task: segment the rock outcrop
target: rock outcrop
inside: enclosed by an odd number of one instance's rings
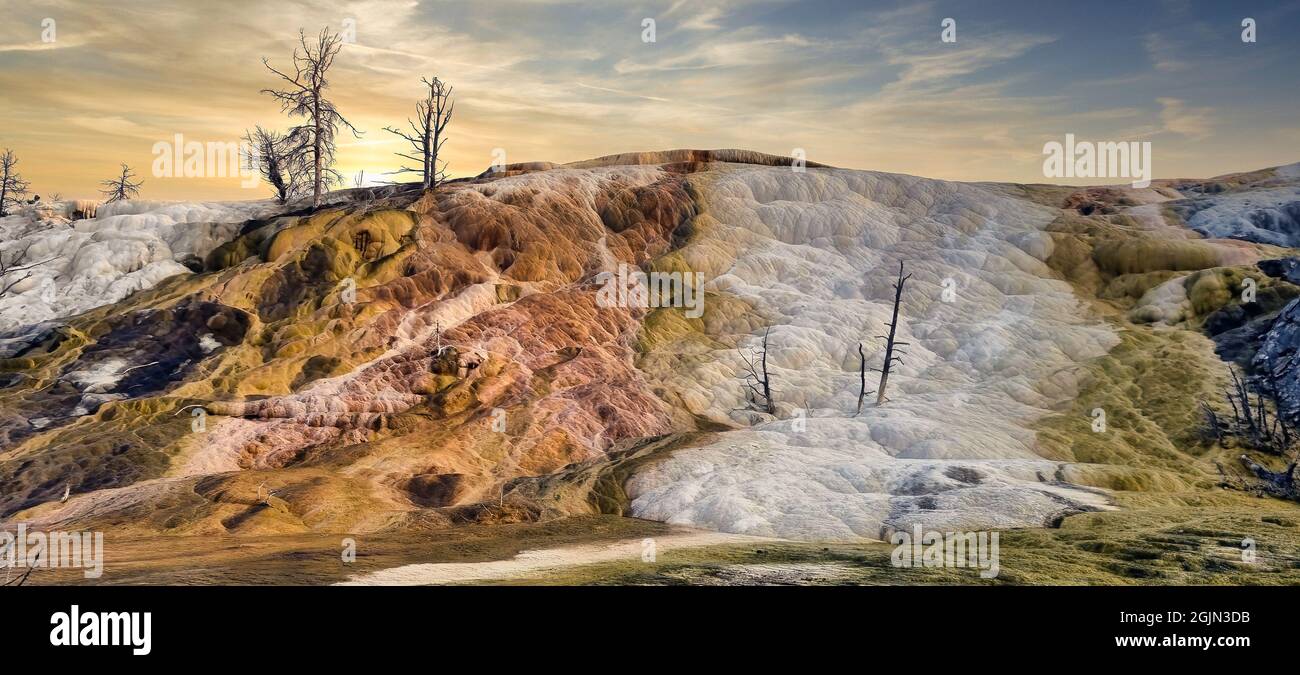
[[[1272,322],[1254,359],[1254,366],[1276,394],[1280,411],[1293,425],[1300,426],[1300,298],[1290,303]]]
[[[880,537],[915,524],[948,529],[1049,526],[1071,514],[1110,507],[1109,489],[1183,489],[1209,478],[1164,448],[1184,439],[1189,412],[1120,413],[1146,404],[1138,392],[1101,388],[1133,331],[1229,330],[1260,315],[1237,299],[1249,277],[1278,309],[1296,288],[1253,267],[1279,252],[1256,242],[1201,239],[1164,207],[1199,191],[1171,182],[1144,191],[968,184],[830,167],[738,150],[622,154],[568,165],[516,164],[422,194],[413,190],[350,191],[316,212],[169,206],[116,215],[111,204],[70,232],[21,234],[69,260],[1,308],[11,330],[0,335],[0,517],[59,527],[94,525],[155,534],[353,531],[539,518],[598,510],[745,534],[812,539]],[[856,413],[859,344],[879,359],[878,336],[892,309],[891,280],[901,261],[911,274],[898,333],[909,353],[891,377],[890,403]],[[745,413],[741,353],[769,334],[776,416]],[[1264,342],[1266,368],[1288,368],[1295,345],[1292,302]],[[1093,451],[1088,412],[1111,406],[1118,435]],[[1114,447],[1139,447],[1142,433],[1162,437],[1149,465],[1134,466]],[[698,278],[700,307],[684,307],[671,284]],[[42,288],[68,301],[45,312],[28,311]],[[1193,393],[1218,386],[1206,376],[1181,388]],[[1074,422],[1044,437],[1045,425],[1068,414]],[[1270,173],[1267,190],[1292,189]]]

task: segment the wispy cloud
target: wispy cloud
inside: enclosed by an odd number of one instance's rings
[[[1147,54],[1153,66],[1157,70],[1167,72],[1174,72],[1183,71],[1189,68],[1189,63],[1182,58],[1180,46],[1168,37],[1159,33],[1148,33],[1142,41]]]
[[[723,15],[723,11],[718,8],[710,8],[691,16],[679,24],[682,29],[689,30],[698,30],[711,31],[721,28],[719,21]]]
[[[159,135],[155,132],[151,132],[135,122],[120,116],[97,117],[74,115],[64,118],[69,123],[101,134],[105,134],[143,138],[148,138]]]
[[[643,4],[574,2],[570,0],[498,0],[491,3],[423,2],[412,0],[286,0],[271,10],[256,0],[230,0],[219,7],[139,0],[106,8],[83,0],[50,0],[38,7],[24,2],[0,26],[0,140],[22,154],[28,177],[70,195],[88,193],[120,160],[147,167],[152,142],[180,133],[197,140],[230,140],[254,124],[281,128],[289,124],[272,100],[256,92],[272,83],[259,60],[286,63],[300,27],[310,32],[354,18],[357,41],[344,47],[331,76],[333,95],[342,112],[367,133],[339,148],[340,171],[376,173],[397,168],[393,139],[381,130],[410,116],[423,75],[439,75],[456,86],[457,112],[447,150],[454,174],[477,174],[499,147],[514,160],[570,161],[622,151],[677,147],[743,147],[783,154],[802,147],[812,159],[840,165],[969,180],[1041,180],[1041,143],[1069,132],[1101,138],[1161,137],[1163,171],[1192,176],[1287,162],[1284,130],[1300,95],[1285,85],[1300,51],[1294,41],[1272,40],[1242,48],[1230,26],[1208,23],[1198,0],[1170,7],[1154,25],[1137,9],[1114,8],[1102,37],[1073,29],[1089,12],[1055,7],[1050,21],[1036,21],[1014,5],[991,0],[977,12],[958,13],[957,43],[940,42],[940,20],[955,10],[931,3],[854,5],[827,0],[724,0],[717,2],[650,0]],[[233,182],[152,181],[153,197],[249,196]],[[1294,33],[1300,12],[1262,18],[1261,35]],[[36,48],[44,16],[59,20],[58,48]],[[641,41],[641,20],[649,16],[659,21],[655,43]]]
[[[1182,100],[1175,98],[1162,97],[1157,100],[1161,107],[1159,115],[1165,131],[1198,140],[1208,137],[1212,130],[1213,109],[1206,107],[1190,107]]]

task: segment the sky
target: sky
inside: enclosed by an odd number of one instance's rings
[[[1300,161],[1300,0],[1215,2],[1187,0],[1066,3],[1036,1],[882,2],[751,0],[454,0],[264,0],[180,1],[0,0],[0,148],[12,148],[35,192],[87,199],[126,161],[145,180],[140,197],[155,199],[260,199],[271,193],[237,176],[154,176],[155,145],[175,141],[234,142],[254,124],[283,130],[293,124],[260,89],[276,85],[261,59],[286,67],[301,29],[354,31],[331,72],[330,91],[338,108],[364,135],[341,137],[337,167],[350,181],[361,171],[368,184],[391,180],[405,142],[382,128],[405,123],[421,93],[421,76],[438,76],[453,85],[456,105],[445,153],[452,176],[478,175],[503,152],[506,162],[575,161],[614,153],[679,148],[744,148],[788,156],[800,150],[813,162],[954,180],[1079,183],[1117,182],[1043,177],[1044,143],[1055,140],[1149,141],[1156,178],[1205,177]],[[1242,42],[1242,20],[1254,18],[1257,42]],[[955,21],[955,41],[944,42],[942,22]],[[646,41],[646,19],[654,21],[654,41]]]

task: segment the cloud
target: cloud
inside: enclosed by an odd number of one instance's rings
[[[652,96],[605,87],[589,85],[578,81],[576,85],[580,87],[624,96],[665,103],[670,101],[670,99]]]
[[[345,17],[356,20],[357,42],[345,46],[331,74],[332,95],[343,115],[368,133],[339,147],[340,172],[377,174],[400,165],[384,126],[403,124],[421,93],[419,77],[438,75],[455,87],[457,107],[446,152],[454,175],[475,175],[492,161],[491,149],[505,148],[512,159],[570,161],[623,151],[683,147],[743,147],[783,154],[802,147],[814,161],[956,179],[1031,180],[1041,171],[1041,139],[1075,131],[1098,139],[1162,135],[1168,157],[1179,142],[1196,142],[1185,155],[1204,154],[1204,139],[1234,131],[1216,124],[1216,110],[1231,111],[1235,127],[1262,118],[1264,125],[1287,126],[1269,116],[1294,107],[1296,95],[1282,87],[1257,87],[1259,66],[1282,62],[1296,47],[1261,45],[1209,57],[1168,42],[1177,25],[1152,33],[1115,20],[1120,37],[1164,66],[1110,70],[1095,67],[1065,34],[1024,30],[1012,11],[996,5],[962,21],[957,44],[939,42],[940,6],[914,3],[881,10],[827,1],[816,13],[784,0],[699,2],[579,3],[566,0],[498,0],[491,3],[420,3],[413,0],[284,0],[271,12],[253,0],[229,0],[223,7],[181,6],[159,0],[132,0],[107,16],[79,1],[52,0],[38,9],[20,4],[15,21],[0,25],[0,44],[12,45],[0,62],[0,128],[35,177],[73,195],[122,161],[149,162],[151,141],[179,134],[202,141],[235,139],[254,124],[283,129],[291,123],[259,89],[274,84],[259,59],[286,64],[301,27],[311,33],[328,23],[339,30]],[[1237,166],[1249,166],[1247,155],[1265,148],[1272,163],[1284,163],[1283,145],[1260,134],[1233,138]],[[59,45],[78,49],[31,49],[31,30],[47,12],[59,18]],[[151,183],[149,197],[203,198],[197,182]],[[658,42],[646,45],[640,38],[642,16],[660,19]],[[1251,96],[1224,92],[1225,83],[1250,88]],[[1151,113],[1152,95],[1161,97],[1159,114]],[[229,196],[248,197],[233,184]]]
[[[1213,123],[1213,109],[1206,107],[1188,107],[1182,99],[1163,97],[1156,100],[1162,106],[1159,115],[1164,131],[1176,134],[1193,139],[1202,139],[1211,135]]]
[[[823,45],[796,34],[767,37],[756,36],[751,32],[747,35],[737,35],[734,39],[720,42],[709,42],[695,46],[686,52],[650,60],[624,59],[615,64],[614,71],[619,74],[630,74],[654,71],[700,70],[735,67],[750,67],[807,58],[812,51]]]
[[[914,47],[889,47],[885,49],[889,64],[903,68],[902,76],[889,86],[895,89],[908,91],[927,86],[946,86],[949,82],[986,69],[1000,63],[1015,60],[1034,48],[1054,41],[1054,37],[1019,33],[984,34],[977,39],[968,38],[953,45]]]
[[[70,116],[65,118],[68,123],[91,130],[97,133],[144,138],[152,138],[160,135],[155,132],[151,132],[135,122],[120,116],[94,117],[88,116]]]
[[[717,21],[723,16],[722,10],[716,7],[707,9],[699,13],[694,15],[678,24],[679,27],[686,30],[707,31],[716,30],[722,27]]]
[[[9,52],[31,52],[47,50],[51,50],[76,46],[75,44],[55,42],[32,42],[23,44],[0,44],[0,53]]]
[[[1143,45],[1148,56],[1156,70],[1164,72],[1175,72],[1184,71],[1189,68],[1189,63],[1183,58],[1181,48],[1168,38],[1158,33],[1148,33],[1143,40]]]

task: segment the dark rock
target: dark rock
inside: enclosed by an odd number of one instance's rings
[[[61,329],[60,323],[49,321],[30,325],[10,331],[0,332],[0,359],[14,359],[36,354],[45,354],[52,353],[67,338]]]
[[[182,380],[192,367],[207,356],[200,343],[200,336],[210,332],[221,346],[227,346],[241,342],[251,322],[250,317],[241,310],[213,302],[185,302],[174,308],[144,311],[110,319],[107,332],[99,336],[95,343],[87,347],[76,361],[65,367],[64,372],[85,369],[113,358],[120,358],[129,365],[115,385],[107,393],[121,393],[133,397],[155,394],[170,388]]]
[[[957,466],[945,468],[944,472],[945,476],[963,483],[972,485],[981,483],[983,479],[982,474],[978,471],[969,467]]]
[[[178,261],[192,272],[197,273],[202,273],[205,267],[203,259],[193,254],[187,254]]]
[[[420,474],[412,477],[407,484],[407,489],[414,501],[426,506],[446,506],[454,504],[465,494],[467,486],[464,473],[445,473],[443,474]]]
[[[315,355],[309,358],[291,384],[291,389],[296,391],[305,385],[319,379],[330,377],[341,372],[344,365],[342,359],[335,357],[329,357],[322,355]]]
[[[1256,316],[1236,326],[1215,331],[1210,329],[1208,320],[1206,327],[1216,345],[1216,354],[1223,360],[1248,369],[1261,348],[1265,339],[1276,319],[1278,313],[1271,313],[1266,315]],[[1211,318],[1220,314],[1216,312]]]
[[[1297,357],[1297,352],[1300,348],[1300,299],[1296,299],[1281,311],[1264,337],[1260,348],[1253,361],[1254,371],[1264,378],[1268,387],[1276,394],[1281,413],[1293,424],[1300,423],[1300,361]]]
[[[1265,273],[1275,278],[1283,279],[1294,284],[1300,285],[1300,257],[1289,257],[1277,259],[1262,260],[1257,263],[1258,268]]]

